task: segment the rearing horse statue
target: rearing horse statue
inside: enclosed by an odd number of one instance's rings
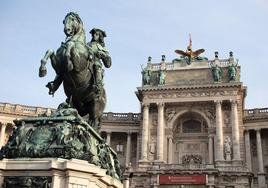
[[[71,104],[75,108],[76,108],[81,116],[89,115],[89,124],[94,128],[98,130],[100,128],[100,124],[106,101],[106,94],[103,87],[96,90],[96,76],[94,73],[95,58],[96,54],[89,45],[86,44],[86,38],[82,20],[77,13],[69,12],[65,17],[63,22],[64,26],[64,32],[66,36],[66,40],[61,45],[58,49],[55,54],[53,50],[47,50],[47,51],[44,57],[41,61],[41,65],[39,69],[39,76],[44,77],[47,71],[45,66],[49,58],[56,73],[56,78],[45,86],[49,88],[49,94],[52,96],[63,82],[64,91],[67,97],[66,102]],[[105,65],[108,69],[111,66],[111,58],[104,57],[106,61],[110,61],[105,63]]]

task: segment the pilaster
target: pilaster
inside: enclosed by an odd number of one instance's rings
[[[168,137],[168,164],[172,164],[172,159],[173,161],[172,157],[173,153],[173,146],[172,137]]]
[[[209,164],[213,164],[214,160],[213,162],[213,152],[214,154],[213,149],[213,136],[211,135],[209,135],[208,149],[209,151],[209,162],[208,160]]]

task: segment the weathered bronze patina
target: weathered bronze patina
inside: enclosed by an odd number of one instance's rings
[[[37,117],[28,118],[14,121],[16,126],[6,145],[0,150],[0,158],[45,158],[49,157],[70,159],[74,158],[84,160],[108,170],[107,174],[115,178],[122,180],[122,175],[119,162],[116,154],[105,142],[100,136],[97,131],[99,127],[106,101],[106,97],[105,90],[103,86],[103,72],[101,64],[102,62],[108,69],[111,65],[111,59],[102,39],[106,36],[103,30],[95,29],[91,32],[93,38],[91,42],[87,44],[82,21],[78,14],[71,12],[66,15],[64,21],[64,31],[67,37],[55,54],[52,49],[47,51],[44,58],[41,61],[41,65],[39,71],[39,76],[42,77],[46,75],[46,64],[49,58],[52,65],[56,72],[56,76],[54,80],[48,83],[49,93],[53,95],[62,83],[67,97],[66,102],[59,105],[58,109],[49,115],[44,114]],[[29,185],[32,187],[38,186],[43,180],[39,178],[16,177],[18,178],[6,178],[4,183],[12,187],[14,183],[21,183],[21,187]],[[89,115],[89,121],[87,122],[80,116]],[[47,187],[46,181],[40,187]]]
[[[0,153],[0,158],[19,158],[23,157],[32,158],[42,158],[47,157],[71,159],[74,158],[88,161],[90,163],[101,167],[107,170],[107,174],[119,179],[121,178],[121,172],[119,162],[116,153],[112,150],[92,127],[79,115],[77,110],[71,107],[66,103],[62,103],[55,112],[48,116],[46,114],[36,117],[23,119],[14,121],[17,128],[14,131],[7,144],[2,149]]]
[[[96,129],[99,129],[101,119],[106,103],[106,94],[103,85],[103,71],[101,63],[108,69],[111,65],[111,59],[107,50],[104,46],[104,38],[106,35],[103,30],[97,29],[92,30],[92,39],[90,43],[86,44],[86,38],[82,20],[81,19],[78,14],[71,12],[66,15],[63,22],[64,26],[64,32],[66,36],[66,40],[60,46],[56,53],[52,50],[47,50],[47,51],[44,57],[41,61],[41,65],[39,71],[39,76],[43,78],[46,74],[46,64],[49,58],[56,73],[55,79],[47,84],[49,90],[49,94],[53,95],[62,83],[63,83],[64,90],[67,97],[66,102],[70,103],[75,108],[76,108],[81,116],[89,115],[89,124]]]

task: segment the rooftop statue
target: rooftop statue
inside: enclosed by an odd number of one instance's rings
[[[77,13],[70,12],[65,17],[63,21],[64,27],[64,32],[66,36],[65,42],[63,42],[56,52],[48,49],[44,57],[41,61],[41,65],[39,71],[39,76],[43,78],[46,74],[46,65],[49,58],[56,73],[55,79],[47,84],[50,96],[54,94],[62,83],[63,83],[64,90],[67,97],[66,102],[78,110],[79,115],[83,116],[89,114],[89,124],[97,130],[100,126],[100,122],[106,102],[106,95],[105,90],[103,87],[103,72],[101,64],[101,60],[108,69],[111,65],[111,59],[107,50],[105,47],[103,38],[106,36],[102,30],[95,29],[90,32],[92,35],[92,40],[88,45],[86,42],[86,38],[82,20]]]
[[[230,81],[236,81],[237,73],[237,66],[238,66],[236,62],[236,64],[232,63],[233,64],[229,64],[228,69],[229,82]]]
[[[213,79],[215,82],[221,82],[221,79],[223,74],[223,70],[220,66],[216,64],[212,64],[211,67],[211,68]]]
[[[147,67],[143,68],[142,64],[141,66],[142,72],[141,70],[142,76],[142,82],[143,86],[148,85],[150,85],[151,79],[151,70],[147,68],[149,67]]]
[[[191,61],[196,60],[203,60],[203,59],[207,60],[207,58],[201,57],[198,56],[206,50],[202,49],[199,49],[195,51],[192,50],[192,44],[191,35],[189,35],[189,44],[185,52],[181,50],[175,50],[175,53],[179,54],[184,59],[185,59],[187,64],[191,64]],[[175,60],[179,61],[181,60],[175,59]]]

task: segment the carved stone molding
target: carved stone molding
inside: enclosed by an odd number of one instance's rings
[[[170,98],[187,97],[200,97],[217,96],[235,96],[237,95],[237,91],[228,91],[224,90],[226,91],[189,91],[173,92],[157,94],[150,94],[145,96],[149,99],[157,99]]]
[[[178,114],[182,113],[184,110],[187,114],[187,112],[194,112],[198,114],[200,114],[201,117],[208,120],[210,124],[213,125],[213,122],[215,122],[216,115],[215,112],[215,106],[208,105],[206,106],[202,106],[202,104],[198,104],[194,105],[170,107],[167,107],[165,111],[165,118],[168,126],[170,127],[174,125],[170,125],[174,119],[174,117]]]
[[[191,154],[189,155],[187,154],[183,156],[182,159],[182,164],[186,165],[187,164],[202,164],[202,156],[200,155],[195,155]]]

